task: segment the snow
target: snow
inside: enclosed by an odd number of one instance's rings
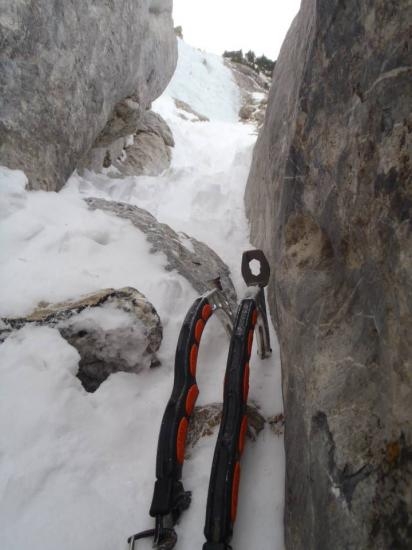
[[[162,415],[172,387],[174,353],[180,325],[196,294],[184,277],[165,270],[166,258],[161,253],[153,254],[143,234],[129,222],[100,211],[90,211],[82,199],[91,196],[123,201],[143,207],[179,232],[183,246],[192,247],[185,233],[209,244],[229,266],[240,297],[245,289],[240,274],[241,252],[251,247],[242,200],[256,135],[253,127],[236,122],[240,95],[229,71],[217,56],[194,50],[179,40],[179,61],[176,73],[166,92],[152,105],[170,124],[176,141],[171,167],[159,177],[131,177],[120,180],[101,174],[73,175],[61,193],[25,192],[26,178],[22,172],[0,167],[0,317],[27,315],[39,302],[57,302],[104,288],[131,286],[144,293],[158,311],[164,327],[164,339],[158,355],[163,365],[157,369],[144,369],[138,374],[117,373],[109,377],[93,395],[85,391],[76,376],[79,356],[55,329],[31,326],[14,333],[0,347],[0,549],[5,550],[53,550],[109,550],[126,547],[126,537],[153,524],[148,514],[153,490],[157,437]],[[283,441],[266,427],[255,443],[248,442],[243,459],[239,507],[233,542],[235,550],[255,548],[283,549],[283,506],[284,472]],[[216,433],[200,441],[185,464],[183,474],[184,487],[193,491],[193,503],[177,527],[179,550],[191,550],[202,547],[206,498]],[[199,405],[220,400],[229,340],[218,320],[212,317],[205,330],[198,361]],[[279,353],[272,328],[273,358],[260,362],[254,350],[251,364],[250,401],[259,405],[266,417],[282,411]],[[210,122],[192,122],[181,118],[172,98],[179,98],[210,118]],[[83,322],[95,322],[111,328],[127,321],[108,309],[96,315],[85,312]],[[139,544],[139,549],[152,547],[149,542]]]
[[[5,167],[0,166],[0,180],[1,184],[0,191],[0,220],[4,219],[10,215],[15,209],[17,209],[24,204],[26,196],[24,191],[28,181],[25,175],[22,171],[15,170],[11,170]]]
[[[240,106],[240,94],[229,69],[223,64],[220,56],[204,52],[193,48],[178,38],[178,49],[179,61],[174,75],[165,93],[168,97],[178,99],[187,103],[196,111],[212,120],[236,122],[238,118],[238,113]]]

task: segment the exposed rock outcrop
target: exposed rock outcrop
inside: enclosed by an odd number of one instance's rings
[[[156,310],[141,293],[132,288],[106,289],[83,296],[78,299],[55,304],[45,304],[40,306],[27,317],[3,319],[0,329],[0,341],[4,340],[13,330],[19,329],[28,324],[45,325],[58,329],[61,334],[79,353],[81,357],[78,376],[88,391],[94,391],[112,373],[121,371],[130,372],[139,372],[142,368],[160,365],[156,355],[162,340],[162,326]]]
[[[146,175],[157,176],[170,166],[171,156],[171,149],[175,144],[172,132],[170,128],[160,115],[150,110],[142,111],[137,105],[136,114],[133,109],[122,109],[122,116],[117,116],[111,119],[91,150],[86,157],[82,160],[80,173],[85,168],[99,173],[105,168],[115,167],[114,177]]]
[[[286,424],[286,545],[289,550],[405,549],[412,547],[412,220],[412,49],[411,36],[412,4],[410,0],[362,2],[355,0],[303,0],[300,12],[288,34],[276,66],[264,126],[258,139],[246,193],[246,203],[253,242],[265,251],[273,268],[268,297],[280,340]]]
[[[171,14],[173,0],[148,0],[141,2],[126,0],[99,2],[85,2],[81,0],[58,2],[21,0],[17,3],[0,0],[0,163],[9,167],[22,169],[28,177],[32,189],[59,190],[82,158],[93,145],[97,137],[101,140],[119,130],[121,136],[125,135],[120,111],[131,102],[138,106],[135,110],[136,116],[161,94],[173,74],[177,58],[177,48]]]
[[[180,111],[179,116],[185,120],[189,120],[193,122],[208,122],[210,119],[204,115],[203,115],[194,109],[187,103],[181,100],[174,98],[174,102],[178,110]]]
[[[232,71],[236,82],[241,90],[245,93],[249,93],[260,92],[269,90],[271,79],[264,75],[243,64],[234,62],[226,58],[223,59],[225,63]]]
[[[267,103],[267,96],[271,81],[267,76],[258,73],[250,67],[243,64],[234,62],[224,57],[224,62],[232,71],[235,80],[239,88],[241,95],[241,101],[242,105],[239,112],[239,117],[241,121],[254,123],[258,128],[263,124]]]
[[[261,127],[264,121],[267,105],[267,94],[262,92],[262,93],[247,94],[243,96],[243,104],[239,112],[239,117],[242,122],[247,122],[255,124],[257,128]]]
[[[90,208],[110,212],[119,217],[130,220],[137,228],[143,232],[151,245],[153,252],[161,252],[166,255],[168,262],[166,269],[175,270],[188,280],[197,292],[202,293],[215,287],[214,281],[218,277],[232,309],[236,311],[236,293],[230,275],[229,268],[213,250],[203,243],[182,233],[177,233],[168,225],[159,223],[149,212],[136,206],[125,203],[93,198],[86,199],[86,201]]]

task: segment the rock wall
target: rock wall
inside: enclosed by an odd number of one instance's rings
[[[116,117],[116,106],[127,98],[143,110],[164,90],[174,71],[177,58],[177,48],[171,14],[173,0],[113,0],[95,1],[71,0],[59,2],[22,0],[16,2],[0,1],[0,164],[24,170],[28,177],[32,189],[59,190],[84,156],[88,152],[108,121]]]
[[[303,0],[300,12],[289,31],[275,69],[265,122],[257,143],[245,197],[253,242],[265,251],[273,268],[268,297],[280,340],[286,420],[286,545],[289,550],[412,549],[412,166],[412,0]]]

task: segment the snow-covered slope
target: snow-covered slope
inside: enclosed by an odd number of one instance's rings
[[[160,352],[163,367],[134,374],[119,373],[109,377],[94,394],[87,394],[76,377],[78,354],[53,328],[26,327],[0,345],[0,549],[5,550],[52,550],[112,550],[125,547],[126,536],[152,525],[148,513],[153,489],[157,436],[163,411],[171,390],[174,352],[180,325],[196,293],[182,276],[164,270],[166,260],[161,254],[151,255],[144,235],[125,220],[87,209],[82,197],[94,196],[123,201],[146,208],[160,220],[211,245],[230,266],[239,294],[245,290],[240,277],[241,252],[251,246],[242,202],[255,136],[254,128],[236,122],[240,96],[229,71],[218,57],[197,51],[180,41],[178,69],[167,91],[153,106],[170,124],[176,141],[171,168],[159,177],[132,177],[121,179],[89,173],[82,177],[75,174],[59,194],[24,191],[24,174],[0,169],[0,317],[26,314],[40,301],[62,300],[105,287],[133,286],[142,291],[157,309],[164,325],[164,339]],[[236,550],[255,548],[283,549],[283,442],[266,427],[256,442],[248,444],[242,462],[240,503],[233,545]],[[191,550],[202,547],[206,495],[216,434],[201,440],[184,466],[185,487],[193,491],[193,501],[178,527],[179,550]],[[198,362],[199,405],[221,400],[228,339],[217,320],[212,319],[206,330]],[[259,405],[266,416],[282,411],[278,353],[275,339],[273,359],[262,362],[255,356],[252,365],[250,399]],[[193,122],[183,119],[172,98],[180,99],[210,118],[210,122]]]
[[[233,79],[230,71],[222,62],[222,57],[195,49],[178,38],[178,50],[179,54],[177,67],[174,75],[164,95],[172,98],[176,98],[186,102],[194,109],[212,120],[235,122],[238,120],[238,113],[240,106],[240,95],[239,90]]]

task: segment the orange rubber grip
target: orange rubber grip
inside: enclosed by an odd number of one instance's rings
[[[200,343],[200,341],[203,331],[205,327],[205,321],[202,319],[200,319],[196,322],[194,334],[196,339],[197,343]]]
[[[242,455],[245,445],[245,440],[247,432],[248,423],[248,419],[246,415],[244,415],[242,421],[240,429],[238,447],[240,455],[241,453]]]
[[[177,435],[176,449],[177,461],[182,465],[184,461],[185,449],[188,426],[188,421],[186,417],[183,417],[179,424]]]
[[[212,306],[210,304],[206,304],[202,309],[202,314],[201,312],[202,317],[205,322],[209,319],[213,312]]]
[[[231,506],[231,520],[234,524],[237,514],[238,498],[240,479],[240,463],[236,462],[234,469],[232,485]]]

